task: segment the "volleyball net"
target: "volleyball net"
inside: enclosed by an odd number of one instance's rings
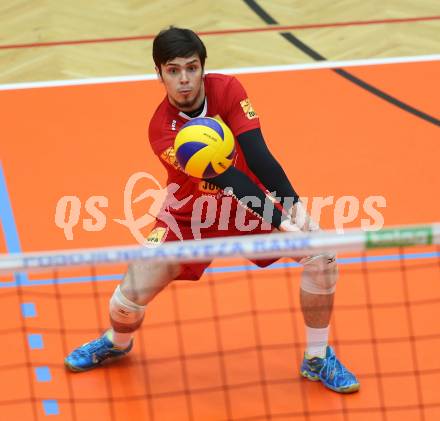
[[[440,343],[440,223],[387,228],[377,231],[346,230],[342,235],[334,232],[269,234],[169,243],[156,247],[137,246],[0,255],[0,302],[3,318],[0,334],[2,343],[0,419],[40,420],[52,415],[63,420],[123,420],[134,419],[165,420],[243,420],[292,419],[304,420],[416,419],[439,420]],[[214,263],[200,281],[175,281],[148,305],[144,323],[135,336],[135,347],[128,357],[105,367],[81,374],[66,372],[63,363],[64,357],[75,347],[100,335],[108,326],[108,300],[130,262],[141,260],[179,262],[203,261],[213,259]],[[288,258],[327,252],[337,252],[340,273],[331,328],[331,342],[340,358],[361,380],[361,392],[355,395],[341,396],[298,376],[305,343],[303,321],[299,303],[300,265]],[[265,269],[252,265],[247,259],[260,259],[285,256]]]

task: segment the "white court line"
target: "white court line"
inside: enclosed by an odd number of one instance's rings
[[[389,64],[408,63],[435,61],[440,61],[440,54],[403,57],[378,58],[342,61],[323,61],[310,63],[253,67],[249,67],[213,70],[207,70],[207,73],[240,74],[246,74],[278,72],[304,70],[364,66]],[[30,82],[6,84],[0,85],[0,91],[5,90],[12,90],[53,87],[72,86],[97,84],[133,82],[152,80],[157,78],[156,74],[147,74],[143,75],[116,76],[80,79]]]

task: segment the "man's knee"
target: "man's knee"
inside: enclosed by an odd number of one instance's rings
[[[139,305],[130,300],[123,294],[119,285],[118,285],[113,294],[110,300],[109,306],[110,320],[115,331],[122,332],[131,332],[136,330],[141,324],[143,320],[145,311],[145,305]]]
[[[145,306],[149,302],[170,282],[177,277],[180,272],[180,265],[176,264],[162,263],[150,264],[152,263],[135,262],[129,266],[128,270],[121,285],[116,288],[110,300],[110,317],[111,323],[116,332],[131,332],[137,329],[141,324],[143,320],[145,311]]]
[[[178,276],[180,272],[180,265],[175,263],[160,263],[162,262],[153,263],[135,262],[129,266],[121,286],[121,290],[128,299],[140,305],[145,305],[159,292]]]
[[[335,255],[330,253],[326,253],[309,257],[300,260],[303,265],[303,270],[301,282],[301,289],[312,294],[329,295],[334,293],[338,277],[338,268]]]

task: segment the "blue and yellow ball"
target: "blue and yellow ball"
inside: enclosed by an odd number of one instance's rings
[[[185,173],[193,177],[200,178],[212,178],[222,173],[232,165],[235,152],[235,143],[233,134],[227,125],[217,119],[206,117],[200,117],[191,120],[181,127],[175,139],[174,148],[178,163]]]

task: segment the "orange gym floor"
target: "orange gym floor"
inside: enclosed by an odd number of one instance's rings
[[[66,372],[62,360],[70,349],[99,335],[107,325],[107,303],[123,268],[105,268],[0,278],[1,325],[0,330],[0,420],[173,420],[311,420],[315,421],[440,420],[440,323],[440,263],[438,247],[405,249],[377,250],[364,256],[341,256],[341,274],[332,326],[332,342],[344,363],[360,377],[361,392],[344,397],[298,377],[298,368],[304,343],[303,326],[298,302],[299,268],[278,267],[258,271],[243,262],[217,261],[199,283],[179,282],[167,289],[148,307],[144,325],[137,335],[131,356],[106,368],[79,374]],[[158,80],[117,83],[1,90],[0,150],[3,216],[0,252],[11,251],[11,245],[29,251],[131,244],[135,241],[128,229],[112,220],[124,218],[123,193],[128,177],[141,170],[152,174],[164,185],[164,171],[148,145],[147,132],[149,119],[165,93]],[[368,196],[384,196],[387,206],[381,210],[386,225],[433,222],[440,219],[439,182],[440,135],[438,125],[401,108],[338,75],[333,69],[309,69],[239,75],[260,118],[267,143],[286,171],[297,191],[305,197],[356,196],[362,203]],[[440,61],[349,67],[348,73],[434,118],[440,114]],[[55,224],[55,207],[61,196],[77,196],[83,206],[70,242]],[[87,232],[81,223],[90,216],[83,207],[90,196],[107,196],[106,225],[101,231]],[[321,222],[323,228],[334,228],[333,207],[326,207]],[[357,218],[345,227],[358,227],[367,216],[361,207]],[[137,216],[144,215],[146,203],[133,208]]]

